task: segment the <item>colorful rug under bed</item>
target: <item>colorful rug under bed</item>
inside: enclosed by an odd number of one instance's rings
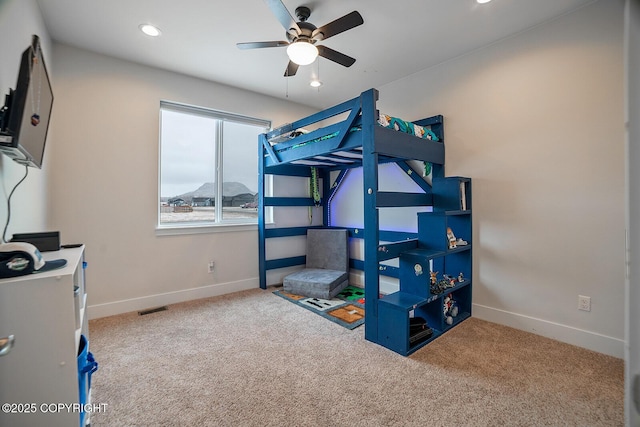
[[[365,316],[364,309],[364,290],[353,286],[349,286],[342,291],[335,298],[328,300],[297,295],[280,290],[274,291],[273,293],[297,305],[305,308],[323,317],[348,329],[354,329],[364,323]]]

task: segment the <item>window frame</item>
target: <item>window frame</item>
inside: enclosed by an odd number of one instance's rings
[[[200,116],[216,120],[215,125],[216,140],[215,145],[215,158],[212,165],[215,171],[216,190],[215,195],[217,204],[222,192],[224,169],[224,121],[261,127],[267,132],[271,129],[271,121],[234,113],[227,112],[173,101],[161,100],[159,108],[158,169],[157,217],[156,224],[156,235],[196,234],[225,231],[257,230],[258,219],[252,220],[241,218],[235,220],[223,219],[223,209],[215,210],[215,221],[173,222],[161,222],[162,197],[161,193],[162,181],[162,111],[171,111]],[[258,139],[256,141],[255,154],[259,155]],[[264,184],[270,189],[272,180],[270,179]],[[267,217],[271,217],[270,211]]]

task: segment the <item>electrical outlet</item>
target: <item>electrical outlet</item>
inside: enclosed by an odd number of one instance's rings
[[[214,261],[209,261],[208,266],[208,273],[213,273],[215,265]]]
[[[581,310],[586,311],[590,311],[591,309],[591,304],[590,297],[588,296],[579,295],[578,298],[578,309]]]

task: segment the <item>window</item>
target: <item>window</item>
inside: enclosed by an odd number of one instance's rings
[[[268,121],[192,106],[162,101],[160,111],[160,127],[159,228],[173,228],[216,225],[257,223],[258,179],[258,135],[267,131],[270,125]]]

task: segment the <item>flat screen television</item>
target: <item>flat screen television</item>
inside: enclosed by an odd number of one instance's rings
[[[0,111],[0,151],[17,162],[30,167],[41,168],[43,160],[46,140],[53,103],[53,92],[43,56],[38,35],[34,35],[31,44],[22,54],[17,82],[15,90],[10,89],[9,93],[5,98],[5,105]]]

